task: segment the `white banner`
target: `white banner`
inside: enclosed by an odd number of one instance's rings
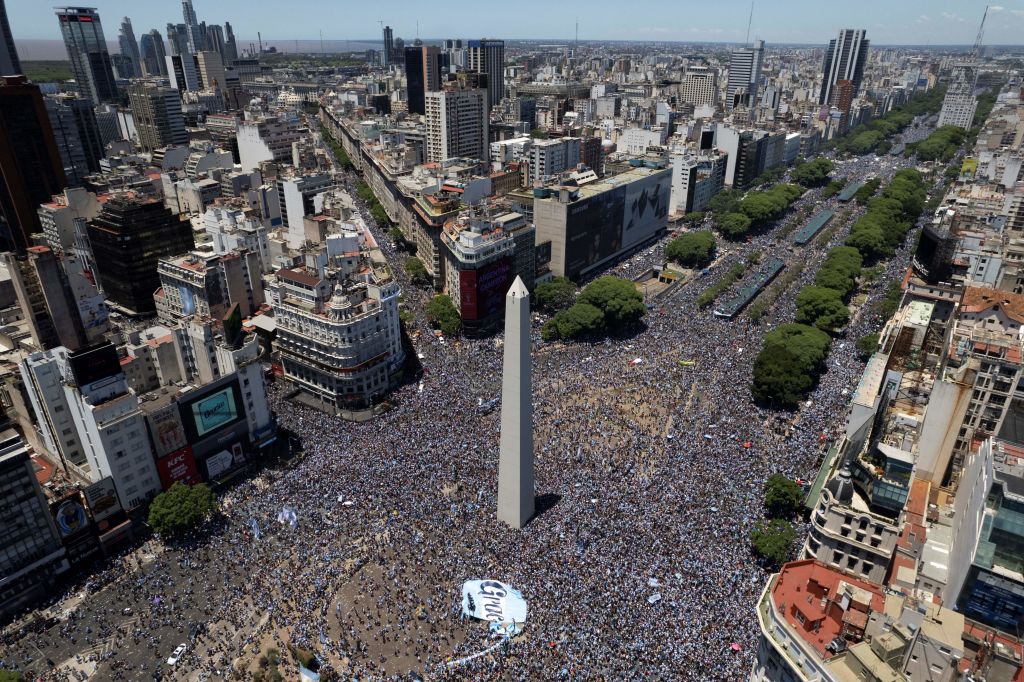
[[[494,580],[473,580],[464,582],[462,590],[462,611],[465,616],[498,623],[524,623],[527,618],[527,604],[521,593],[508,585]]]

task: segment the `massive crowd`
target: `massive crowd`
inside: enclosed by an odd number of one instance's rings
[[[280,385],[270,389],[279,426],[300,436],[303,455],[293,466],[263,471],[222,496],[223,512],[199,540],[169,549],[150,546],[115,563],[83,602],[80,595],[65,603],[66,619],[39,637],[26,637],[3,654],[4,664],[41,673],[54,663],[64,675],[91,659],[104,679],[150,679],[195,621],[208,626],[174,669],[180,674],[226,675],[242,661],[253,664],[266,647],[292,644],[312,651],[347,679],[377,679],[410,675],[465,679],[743,679],[752,665],[758,632],[755,605],[768,575],[751,556],[747,535],[762,516],[762,485],[771,473],[811,479],[864,366],[852,350],[855,339],[880,325],[869,305],[910,260],[907,247],[887,262],[885,275],[867,288],[868,302],[836,341],[821,383],[796,418],[760,409],[750,399],[751,362],[767,329],[793,319],[793,298],[800,284],[810,281],[827,247],[841,242],[852,216],[831,238],[793,254],[769,233],[732,247],[705,279],[712,280],[755,250],[807,265],[762,323],[720,320],[694,306],[706,283],[702,279],[651,302],[645,329],[628,338],[594,344],[544,344],[534,326],[535,461],[539,514],[523,531],[508,529],[495,518],[499,413],[478,414],[478,401],[493,398],[500,385],[501,347],[494,339],[441,344],[418,318],[424,379],[398,389],[390,412],[363,424],[348,423],[284,399]],[[525,631],[499,650],[465,663],[452,663],[492,645],[485,626],[459,618],[460,585],[472,578],[496,578],[518,587],[530,605]],[[619,274],[638,274],[660,260],[661,243],[616,268]],[[419,312],[430,294],[404,284],[407,305]],[[296,526],[276,520],[285,505],[297,510]],[[794,207],[818,205],[816,190]]]

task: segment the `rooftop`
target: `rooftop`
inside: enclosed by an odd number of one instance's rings
[[[961,302],[961,308],[962,312],[979,313],[990,309],[1001,310],[1008,317],[1019,323],[1024,323],[1024,295],[987,288],[967,286],[964,290]]]

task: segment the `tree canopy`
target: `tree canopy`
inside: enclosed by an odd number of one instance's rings
[[[770,476],[764,485],[766,511],[771,518],[792,518],[802,507],[803,492],[800,486],[796,482],[781,474],[776,473]]]
[[[732,239],[736,239],[745,235],[749,232],[751,225],[751,219],[742,213],[735,212],[731,213],[726,213],[716,220],[717,227],[725,237]]]
[[[825,157],[820,157],[805,163],[795,168],[792,172],[790,177],[795,182],[805,187],[819,187],[825,185],[828,181],[829,175],[833,169],[833,163]]]
[[[423,263],[417,257],[408,257],[405,262],[406,271],[409,276],[412,283],[421,285],[430,283],[431,279]]]
[[[802,288],[797,296],[796,303],[797,307],[796,322],[803,324],[812,325],[824,331],[834,332],[844,327],[849,320],[849,310],[844,304],[840,292],[830,288],[813,285],[809,285]]]
[[[462,324],[461,317],[453,301],[449,296],[441,294],[433,297],[426,307],[427,319],[447,336],[455,336],[460,332]]]
[[[642,295],[637,291],[635,285],[629,280],[611,276],[603,276],[591,282],[584,288],[579,297],[579,303],[590,304],[602,312],[606,328],[612,332],[617,332],[639,321],[645,313],[645,308]]]
[[[766,522],[761,522],[752,532],[750,537],[753,551],[772,566],[777,567],[786,562],[792,553],[796,538],[796,533],[792,524],[784,519],[776,518]]]
[[[851,246],[839,246],[830,250],[815,277],[815,284],[820,287],[827,287],[838,292],[843,299],[852,292],[856,285],[856,279],[860,275],[863,259],[859,251]]]
[[[178,537],[198,526],[216,508],[216,500],[210,488],[204,482],[193,486],[178,482],[170,488],[156,496],[152,502],[149,511],[148,522],[155,532],[164,537]]]
[[[566,277],[556,277],[551,280],[540,284],[535,287],[534,297],[538,306],[546,311],[553,312],[567,308],[572,304],[576,294],[576,285]]]
[[[762,348],[754,362],[752,392],[753,396],[760,402],[789,409],[796,407],[800,400],[814,385],[817,378],[824,368],[831,342],[829,335],[815,327],[794,323],[782,325],[765,335]]]
[[[664,251],[667,260],[686,266],[705,266],[713,260],[716,243],[714,235],[709,231],[698,231],[684,233],[670,242]]]
[[[548,341],[559,339],[567,340],[600,335],[604,330],[604,315],[600,309],[588,303],[578,303],[565,310],[560,311],[542,327],[542,337]]]

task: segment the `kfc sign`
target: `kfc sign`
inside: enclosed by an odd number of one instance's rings
[[[164,490],[170,488],[174,483],[181,482],[188,484],[197,484],[200,480],[191,447],[185,447],[157,461],[157,466],[162,485]]]

